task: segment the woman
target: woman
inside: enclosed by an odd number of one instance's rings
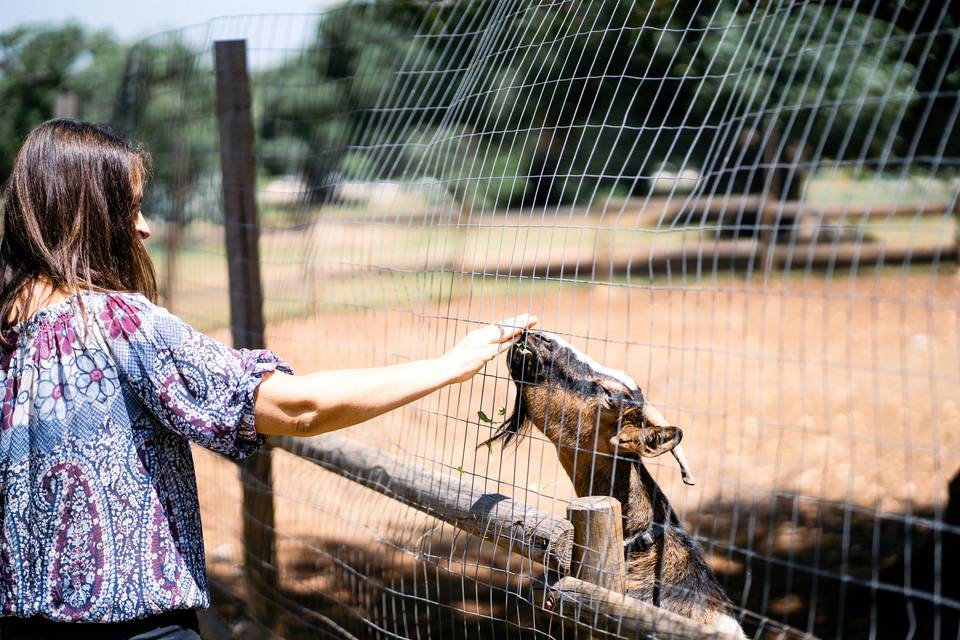
[[[473,331],[440,358],[386,367],[295,375],[277,355],[267,350],[232,350],[200,333],[156,304],[154,271],[143,242],[151,233],[140,211],[148,157],[123,140],[91,124],[55,119],[31,131],[18,153],[5,192],[0,259],[0,571],[0,631],[3,638],[198,638],[196,609],[209,606],[195,477],[188,440],[239,460],[253,454],[270,434],[310,436],[356,424],[422,397],[446,385],[466,381],[537,321],[528,315]]]

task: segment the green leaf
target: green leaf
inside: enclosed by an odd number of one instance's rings
[[[455,468],[456,471],[462,474],[465,470],[463,466],[459,466]]]
[[[485,443],[487,447],[488,451],[489,452],[487,453],[492,455],[492,442],[489,441]]]
[[[505,407],[502,407],[497,410],[498,415],[503,416],[505,415]]]
[[[478,411],[478,416],[479,420],[480,420],[487,423],[493,423],[493,420],[489,417],[481,410]]]

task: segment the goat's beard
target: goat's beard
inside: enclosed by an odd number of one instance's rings
[[[501,445],[505,447],[511,443],[518,446],[520,436],[530,428],[522,391],[521,383],[515,380],[516,395],[512,412],[498,428],[490,438],[479,444],[477,448],[485,446],[490,446],[497,441],[501,441]]]

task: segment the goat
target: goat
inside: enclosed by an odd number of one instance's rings
[[[485,444],[501,439],[504,446],[534,424],[556,445],[560,462],[571,479],[578,496],[610,495],[623,505],[627,595],[661,607],[726,632],[745,637],[734,616],[733,605],[706,564],[700,547],[684,530],[659,486],[644,466],[642,459],[671,452],[679,463],[685,484],[695,484],[680,445],[682,429],[669,425],[657,410],[647,403],[637,383],[625,373],[602,366],[554,334],[529,331],[508,352],[509,370],[517,388],[513,412]]]

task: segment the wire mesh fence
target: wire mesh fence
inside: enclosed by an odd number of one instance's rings
[[[958,313],[959,12],[957,3],[837,2],[549,2],[503,0],[462,3],[378,2],[348,5],[322,14],[231,17],[150,38],[132,50],[112,121],[151,149],[155,169],[145,210],[157,230],[153,249],[165,304],[198,327],[226,340],[229,315],[213,49],[218,39],[245,38],[252,92],[266,342],[300,372],[390,364],[439,355],[469,329],[528,310],[541,317],[541,330],[477,377],[347,432],[349,457],[325,440],[274,448],[272,484],[252,487],[273,499],[275,552],[264,559],[244,545],[241,471],[210,453],[196,450],[209,567],[223,616],[284,637],[635,637],[643,611],[572,601],[551,608],[549,593],[562,572],[542,558],[435,508],[434,497],[488,496],[562,520],[575,496],[612,495],[622,503],[626,593],[663,611],[659,637],[688,636],[691,629],[668,626],[672,612],[723,630],[728,616],[751,637],[959,637],[960,589],[956,576],[960,530],[960,324]],[[651,457],[676,445],[678,424],[696,486],[686,485],[671,456]],[[260,563],[276,573],[269,589],[243,579],[242,566]],[[513,444],[486,440],[516,431]]]

